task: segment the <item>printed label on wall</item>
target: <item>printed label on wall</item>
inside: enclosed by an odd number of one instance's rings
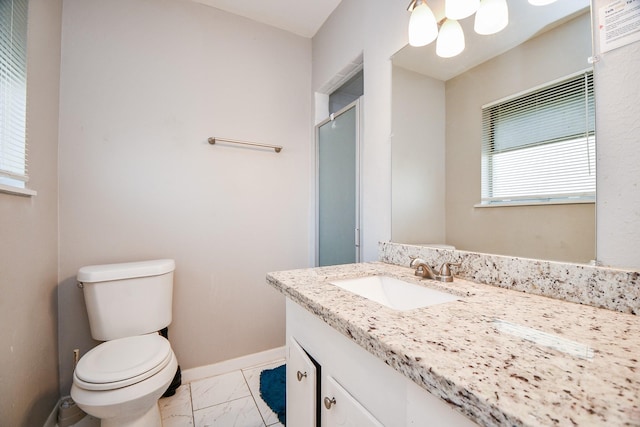
[[[599,9],[599,17],[600,51],[605,52],[640,40],[640,0],[616,0]]]

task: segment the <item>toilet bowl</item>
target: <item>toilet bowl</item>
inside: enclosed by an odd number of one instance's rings
[[[152,334],[113,340],[99,345],[88,352],[79,362],[74,372],[71,396],[78,406],[87,413],[101,420],[101,427],[155,427],[161,425],[160,413],[157,403],[159,399],[173,380],[177,367],[177,360],[167,340],[157,334]]]
[[[140,262],[90,266],[81,268],[77,275],[79,286],[83,290],[92,338],[103,342],[86,353],[79,361],[74,370],[71,397],[83,411],[101,420],[101,427],[162,427],[158,401],[172,383],[178,368],[176,357],[168,340],[158,332],[171,324],[173,277],[175,266],[174,260],[156,260]]]

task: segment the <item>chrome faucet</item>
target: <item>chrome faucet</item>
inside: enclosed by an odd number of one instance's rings
[[[415,275],[425,278],[437,280],[437,276],[431,267],[427,264],[425,260],[418,258],[411,257],[410,267],[415,269]]]
[[[450,269],[451,266],[461,267],[461,263],[454,263],[444,262],[440,268],[438,274],[436,274],[432,267],[427,264],[426,261],[420,258],[411,257],[410,266],[411,268],[415,268],[415,275],[430,279],[437,280],[443,282],[453,282],[453,276]]]

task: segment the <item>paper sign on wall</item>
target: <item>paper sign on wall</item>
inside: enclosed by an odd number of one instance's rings
[[[600,8],[599,15],[600,52],[605,52],[634,42],[640,40],[640,0],[618,0],[610,2],[608,5]]]

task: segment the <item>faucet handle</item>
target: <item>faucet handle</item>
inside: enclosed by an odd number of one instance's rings
[[[439,275],[443,281],[451,281],[453,280],[453,276],[450,269],[451,266],[457,267],[461,267],[461,263],[456,263],[444,262],[441,267],[439,273]]]

